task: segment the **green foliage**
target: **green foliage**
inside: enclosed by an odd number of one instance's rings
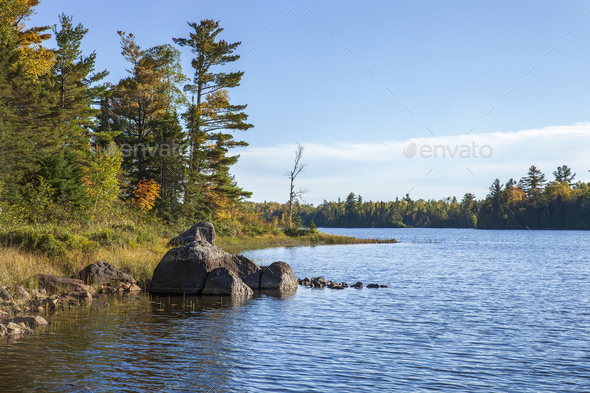
[[[60,226],[48,225],[22,225],[13,229],[0,231],[0,241],[6,245],[30,251],[36,251],[44,253],[50,256],[56,256],[65,254],[69,250],[76,250],[85,253],[94,251],[99,247],[97,243],[83,236],[74,233]]]
[[[54,201],[59,204],[73,204],[79,206],[83,206],[87,200],[87,194],[82,182],[83,173],[81,167],[72,151],[68,150],[62,150],[39,160],[38,169],[34,176],[41,178],[51,186]]]

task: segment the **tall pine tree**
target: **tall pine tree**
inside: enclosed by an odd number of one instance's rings
[[[229,173],[230,167],[236,163],[239,156],[229,156],[230,149],[247,146],[246,142],[234,140],[233,135],[224,131],[248,130],[253,125],[246,123],[248,115],[243,112],[247,105],[231,105],[227,89],[238,87],[244,72],[215,72],[214,68],[234,62],[239,59],[239,55],[233,54],[241,42],[232,43],[216,38],[223,30],[219,25],[219,21],[203,20],[199,24],[188,23],[192,30],[189,34],[189,38],[173,38],[174,42],[182,47],[188,47],[195,56],[191,62],[194,72],[192,83],[185,86],[185,91],[193,95],[193,102],[184,114],[189,136],[189,172],[184,196],[186,206],[190,208],[189,214],[194,215],[197,219],[209,217],[212,210],[219,218],[223,218],[225,210],[232,207],[241,198],[248,197],[252,194],[242,190]]]

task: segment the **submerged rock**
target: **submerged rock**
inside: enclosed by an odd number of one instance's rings
[[[372,284],[368,284],[367,287],[368,288],[378,288],[380,287],[379,284],[371,283]]]

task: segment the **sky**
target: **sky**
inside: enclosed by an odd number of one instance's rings
[[[251,145],[234,151],[241,159],[231,170],[241,187],[253,193],[252,201],[287,201],[289,182],[284,175],[292,166],[297,142],[304,146],[305,172],[298,177],[295,185],[309,190],[304,201],[316,204],[354,193],[366,200],[393,200],[409,192],[412,199],[436,199],[472,193],[482,199],[495,177],[504,182],[525,176],[529,166],[536,165],[550,178],[558,165],[570,165],[580,181],[590,181],[590,165],[586,153],[590,140],[590,87],[588,38],[590,34],[590,1],[503,1],[485,2],[463,1],[338,1],[171,1],[84,1],[42,0],[30,25],[52,25],[58,22],[58,15],[63,12],[89,29],[82,46],[85,53],[97,52],[97,68],[110,70],[108,80],[114,83],[126,75],[126,64],[120,53],[118,30],[134,34],[143,49],[188,36],[188,23],[213,18],[225,29],[220,37],[231,42],[240,41],[238,61],[225,67],[245,72],[241,85],[229,92],[234,104],[248,104],[246,111],[254,127],[235,136]],[[191,53],[182,48],[184,73],[191,75]],[[418,152],[411,158],[403,154],[410,152],[413,143]],[[437,156],[426,153],[429,149],[438,151]]]

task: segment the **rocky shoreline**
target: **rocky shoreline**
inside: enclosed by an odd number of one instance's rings
[[[40,274],[35,276],[39,289],[27,289],[20,285],[0,286],[0,337],[28,333],[33,333],[33,329],[48,325],[48,322],[40,315],[51,312],[60,311],[91,303],[101,293],[115,293],[136,292],[142,289],[131,276],[116,269],[105,261],[102,260],[88,266],[78,273],[77,278]]]
[[[210,222],[200,222],[170,241],[169,245],[174,247],[167,252],[154,270],[152,279],[144,283],[138,283],[133,277],[102,260],[87,266],[72,277],[65,277],[42,274],[34,276],[38,289],[27,289],[20,285],[0,286],[0,337],[33,332],[33,329],[49,324],[40,314],[67,309],[90,303],[101,294],[120,294],[145,290],[154,295],[183,296],[250,296],[259,291],[293,291],[300,285],[316,288],[344,289],[349,288],[363,288],[363,283],[359,282],[352,285],[326,280],[322,277],[297,279],[289,265],[281,261],[274,262],[268,266],[259,266],[251,260],[241,255],[230,254],[215,245],[215,228]],[[366,288],[387,288],[387,285],[369,284]]]

